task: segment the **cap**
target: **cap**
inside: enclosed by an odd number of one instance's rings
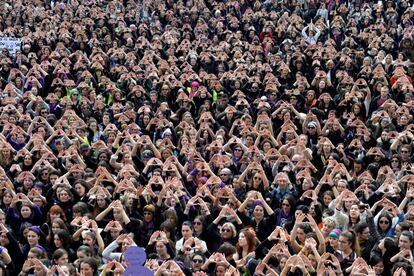
[[[317,126],[315,122],[312,121],[308,123],[308,127],[312,128],[316,128]]]

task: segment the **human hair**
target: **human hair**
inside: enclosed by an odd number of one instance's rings
[[[98,263],[96,259],[92,257],[84,257],[86,258],[82,258],[79,263],[79,268],[83,262],[84,263],[85,263],[89,265],[92,268],[94,275],[97,271],[98,267]]]
[[[77,250],[77,252],[82,252],[87,256],[93,256],[93,252],[91,247],[90,249],[90,247],[85,245],[81,245]]]
[[[244,234],[247,244],[248,252],[251,252],[255,250],[256,248],[256,234],[255,230],[251,227],[247,227],[247,228],[242,229],[239,234],[239,236],[242,234]],[[237,246],[237,250],[240,254],[243,250],[243,249],[238,242]]]
[[[74,213],[79,213],[83,216],[85,214],[89,212],[88,205],[86,203],[79,201],[81,202],[78,202],[73,206],[72,211]]]
[[[231,244],[232,243],[224,242],[217,250],[217,252],[220,253],[224,254],[226,257],[234,255],[237,252],[236,247]]]
[[[57,263],[58,258],[59,259],[66,254],[67,255],[69,256],[68,252],[64,249],[58,248],[60,249],[58,249],[53,252],[52,259],[54,263]]]
[[[359,256],[360,256],[360,247],[359,242],[356,235],[354,231],[350,230],[351,231],[345,231],[341,233],[341,236],[345,238],[351,245],[351,249]]]
[[[43,248],[43,251],[41,248],[37,247],[33,247],[31,248],[30,248],[29,252],[33,254],[34,254],[37,259],[42,259],[46,258],[46,253]]]
[[[50,221],[51,221],[51,217],[50,219],[51,214],[59,214],[60,218],[64,221],[66,221],[67,220],[66,215],[63,209],[58,205],[53,205],[50,209],[47,215],[47,219]]]
[[[383,211],[379,216],[377,222],[377,228],[381,235],[382,231],[383,232],[380,227],[379,228],[381,218],[386,218],[388,221],[389,222],[387,228],[384,232],[386,233],[391,229],[392,225],[392,218],[388,212],[387,211]]]
[[[232,231],[232,236],[233,238],[237,236],[237,232],[236,228],[233,223],[229,222],[227,222],[223,224],[221,228],[222,229],[226,227],[230,228]]]
[[[365,229],[370,226],[365,222],[360,222],[356,224],[354,228],[355,233],[359,234],[363,234],[362,233],[364,230]]]
[[[296,200],[293,196],[289,194],[290,195],[285,195],[282,200],[281,202],[283,202],[283,200],[287,200],[289,202],[291,213],[294,213],[296,210]]]

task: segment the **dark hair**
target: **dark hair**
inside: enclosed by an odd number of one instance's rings
[[[62,246],[64,249],[68,249],[70,248],[71,238],[69,234],[66,230],[61,229],[57,231],[55,235],[57,235],[61,241],[62,242]]]
[[[64,249],[59,249],[55,250],[52,256],[53,262],[55,262],[56,263],[58,259],[65,255],[65,254],[69,256],[68,252]]]
[[[354,230],[357,234],[361,234],[364,230],[365,229],[370,226],[365,222],[360,222],[356,224],[354,228]]]
[[[291,195],[287,195],[285,196],[284,196],[281,202],[283,202],[283,200],[287,200],[289,202],[291,213],[294,213],[296,210],[296,202],[295,198]]]
[[[85,263],[89,265],[92,269],[94,274],[96,274],[98,267],[98,263],[96,259],[91,257],[86,257],[82,259],[81,259],[79,263],[79,265],[80,267],[82,263]]]
[[[392,225],[392,218],[388,212],[386,211],[385,211],[381,213],[378,218],[377,224],[377,228],[380,233],[382,232],[381,228],[379,226],[380,219],[385,217],[389,222],[387,229],[384,231],[387,232],[391,229]]]
[[[227,257],[227,256],[231,256],[237,252],[236,247],[231,244],[227,242],[226,242],[222,244],[217,250],[218,253],[222,253],[223,254]]]

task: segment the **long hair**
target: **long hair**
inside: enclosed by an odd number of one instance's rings
[[[351,245],[352,250],[359,256],[361,251],[359,242],[357,238],[357,236],[353,230],[349,230],[351,231],[345,231],[340,235],[346,238],[347,240]]]
[[[248,227],[241,230],[239,235],[243,233],[247,242],[248,250],[249,253],[256,250],[256,234],[255,230],[251,227]],[[241,253],[242,253],[243,248],[238,243],[236,247],[238,252]]]

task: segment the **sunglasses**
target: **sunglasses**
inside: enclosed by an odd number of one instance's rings
[[[388,225],[389,223],[389,221],[387,220],[381,220],[380,219],[379,224],[384,224]]]
[[[261,178],[259,177],[254,177],[255,180],[261,180]]]
[[[391,160],[392,163],[399,163],[399,160]]]
[[[239,149],[234,149],[234,151],[241,152],[243,150]]]
[[[223,227],[222,232],[231,232],[231,229],[225,228],[224,229]]]
[[[192,224],[197,225],[201,225],[202,223],[198,221],[194,221],[194,223]]]
[[[199,264],[203,263],[203,260],[199,259],[193,259],[194,264],[195,263],[199,263]]]

